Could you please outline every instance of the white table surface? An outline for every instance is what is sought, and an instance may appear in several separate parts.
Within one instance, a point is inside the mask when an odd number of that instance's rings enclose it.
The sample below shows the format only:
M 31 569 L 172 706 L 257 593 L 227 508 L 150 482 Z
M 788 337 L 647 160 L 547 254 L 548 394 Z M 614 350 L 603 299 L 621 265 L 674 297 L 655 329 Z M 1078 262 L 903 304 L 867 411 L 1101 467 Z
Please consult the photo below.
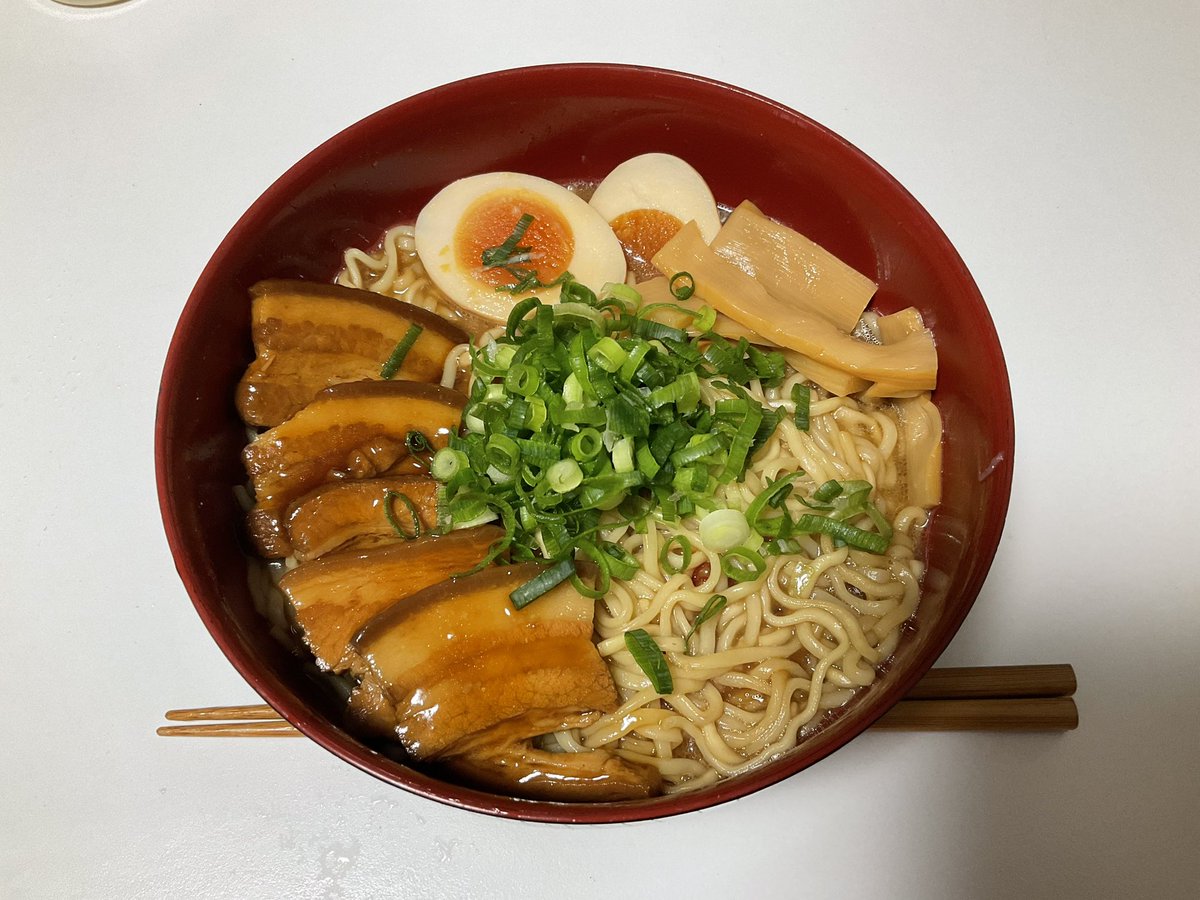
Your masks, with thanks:
M 431 3 L 137 0 L 102 11 L 72 10 L 45 0 L 5 0 L 0 10 L 0 620 L 7 660 L 0 703 L 0 897 L 565 897 L 669 895 L 703 897 L 1186 897 L 1200 886 L 1200 718 L 1197 446 L 1197 271 L 1200 267 L 1200 4 L 1181 2 L 835 3 L 620 2 Z M 988 301 L 1006 352 L 1015 396 L 1018 449 L 1009 525 L 985 589 L 942 664 L 1074 663 L 1082 727 L 1064 736 L 869 734 L 791 780 L 723 807 L 658 822 L 606 827 L 564 827 L 501 821 L 440 806 L 384 785 L 306 741 L 171 741 L 153 735 L 166 708 L 256 701 L 204 630 L 177 577 L 163 535 L 154 489 L 151 435 L 160 368 L 178 314 L 205 261 L 240 214 L 291 163 L 344 126 L 414 91 L 512 65 L 573 60 L 647 63 L 715 77 L 766 94 L 830 126 L 879 161 L 923 203 L 956 244 Z

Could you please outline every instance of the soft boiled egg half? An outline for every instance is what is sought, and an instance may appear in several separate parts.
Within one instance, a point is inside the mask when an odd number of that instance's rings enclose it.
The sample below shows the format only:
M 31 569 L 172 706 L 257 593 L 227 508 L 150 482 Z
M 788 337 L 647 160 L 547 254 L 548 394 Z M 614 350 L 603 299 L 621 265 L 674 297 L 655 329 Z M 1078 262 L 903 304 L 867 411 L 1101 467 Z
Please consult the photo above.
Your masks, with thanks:
M 698 171 L 679 157 L 662 153 L 649 153 L 632 158 L 618 165 L 597 187 L 590 201 L 591 205 L 609 224 L 620 241 L 634 269 L 648 264 L 652 257 L 688 222 L 695 221 L 705 242 L 710 244 L 722 225 L 712 191 Z
M 432 198 L 415 219 L 415 249 L 433 283 L 464 310 L 497 322 L 505 321 L 516 301 L 535 295 L 547 302 L 556 302 L 560 292 L 559 284 L 514 293 L 506 289 L 518 284 L 525 273 L 533 272 L 541 285 L 548 285 L 568 270 L 575 280 L 598 291 L 606 283 L 625 281 L 626 265 L 621 246 L 607 222 L 592 206 L 562 186 L 548 180 L 519 173 L 497 172 L 468 177 L 451 183 Z M 484 252 L 505 245 L 524 215 L 533 217 L 516 243 L 517 252 L 508 257 L 509 265 L 484 265 Z

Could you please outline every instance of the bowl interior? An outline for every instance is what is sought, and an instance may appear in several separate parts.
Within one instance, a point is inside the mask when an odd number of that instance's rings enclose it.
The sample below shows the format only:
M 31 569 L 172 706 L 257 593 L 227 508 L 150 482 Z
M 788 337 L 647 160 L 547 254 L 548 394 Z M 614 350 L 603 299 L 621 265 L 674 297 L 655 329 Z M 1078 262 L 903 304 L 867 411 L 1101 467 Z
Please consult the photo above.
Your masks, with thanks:
M 155 450 L 160 498 L 168 539 L 182 579 L 206 625 L 231 661 L 267 701 L 324 747 L 380 778 L 434 799 L 493 814 L 562 822 L 620 821 L 680 813 L 743 795 L 806 767 L 845 743 L 900 699 L 945 648 L 977 595 L 1000 537 L 1012 478 L 1013 423 L 1008 380 L 995 330 L 975 284 L 949 241 L 915 200 L 876 164 L 831 132 L 791 110 L 730 86 L 676 73 L 625 66 L 567 65 L 516 70 L 471 78 L 400 102 L 356 124 L 313 151 L 272 185 L 233 228 L 207 265 L 185 307 L 167 356 L 159 401 Z M 944 502 L 936 512 L 925 542 L 928 567 L 918 625 L 902 642 L 887 676 L 868 689 L 835 722 L 774 763 L 738 778 L 682 796 L 619 804 L 563 805 L 499 797 L 436 780 L 362 744 L 341 728 L 339 704 L 305 673 L 300 661 L 270 636 L 251 599 L 234 486 L 246 480 L 239 459 L 246 435 L 232 404 L 235 383 L 252 356 L 247 288 L 264 277 L 333 278 L 347 246 L 372 247 L 391 225 L 412 221 L 429 197 L 454 178 L 486 171 L 516 170 L 563 182 L 598 179 L 623 159 L 652 150 L 680 155 L 701 171 L 722 204 L 753 200 L 765 212 L 795 227 L 880 284 L 875 304 L 882 313 L 916 305 L 937 337 L 940 372 L 936 399 L 944 420 Z

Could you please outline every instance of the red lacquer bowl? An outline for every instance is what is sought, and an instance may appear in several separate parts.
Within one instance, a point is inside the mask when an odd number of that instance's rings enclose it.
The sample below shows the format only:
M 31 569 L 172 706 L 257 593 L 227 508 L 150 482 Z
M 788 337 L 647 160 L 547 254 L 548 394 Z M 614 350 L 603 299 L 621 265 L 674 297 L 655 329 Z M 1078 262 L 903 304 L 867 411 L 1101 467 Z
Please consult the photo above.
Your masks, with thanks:
M 225 654 L 260 695 L 310 738 L 346 761 L 407 791 L 475 811 L 530 820 L 585 823 L 637 820 L 691 811 L 745 795 L 799 772 L 854 738 L 905 695 L 944 650 L 976 598 L 1000 539 L 1010 491 L 1014 432 L 1009 384 L 998 338 L 979 291 L 954 248 L 923 208 L 878 165 L 834 133 L 788 108 L 728 85 L 669 71 L 615 65 L 573 64 L 511 70 L 464 80 L 411 97 L 355 124 L 308 154 L 274 183 L 236 223 L 210 260 L 185 306 L 165 362 L 156 425 L 156 476 L 165 529 L 179 573 L 202 619 Z M 501 797 L 447 783 L 375 751 L 342 728 L 339 705 L 268 632 L 251 599 L 234 486 L 245 481 L 239 458 L 246 435 L 233 407 L 234 386 L 251 356 L 247 287 L 269 276 L 331 280 L 347 246 L 370 247 L 395 223 L 411 221 L 432 194 L 454 178 L 492 170 L 516 170 L 563 182 L 600 178 L 623 159 L 652 150 L 680 155 L 703 173 L 720 203 L 735 204 L 746 198 L 795 227 L 880 284 L 875 306 L 885 313 L 915 304 L 935 333 L 940 354 L 939 404 L 945 423 L 944 501 L 927 533 L 928 571 L 917 630 L 903 641 L 887 676 L 862 693 L 838 720 L 780 759 L 755 771 L 693 793 L 630 803 L 569 805 Z

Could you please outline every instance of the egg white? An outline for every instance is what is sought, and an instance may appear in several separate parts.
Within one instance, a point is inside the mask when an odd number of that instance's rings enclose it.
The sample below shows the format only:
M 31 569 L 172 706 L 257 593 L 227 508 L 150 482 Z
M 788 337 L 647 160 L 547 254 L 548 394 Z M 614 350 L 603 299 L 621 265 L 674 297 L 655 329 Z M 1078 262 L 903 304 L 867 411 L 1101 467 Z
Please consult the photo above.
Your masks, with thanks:
M 529 192 L 558 213 L 571 229 L 574 247 L 566 268 L 577 281 L 597 291 L 606 283 L 625 281 L 626 263 L 620 244 L 606 221 L 586 202 L 560 185 L 548 180 L 520 173 L 494 172 L 463 178 L 448 185 L 430 200 L 417 217 L 414 236 L 417 253 L 432 282 L 455 303 L 472 313 L 497 322 L 505 321 L 514 303 L 529 296 L 537 296 L 545 302 L 557 302 L 561 288 L 557 286 L 517 295 L 501 290 L 475 276 L 479 269 L 472 270 L 459 264 L 453 243 L 463 217 L 477 200 L 501 192 Z
M 712 242 L 720 227 L 720 218 L 713 194 L 704 179 L 696 169 L 679 157 L 662 153 L 649 153 L 629 159 L 615 167 L 596 189 L 590 201 L 591 206 L 609 223 L 623 214 L 642 209 L 651 209 L 667 213 L 678 219 L 682 225 L 695 220 L 705 241 Z

